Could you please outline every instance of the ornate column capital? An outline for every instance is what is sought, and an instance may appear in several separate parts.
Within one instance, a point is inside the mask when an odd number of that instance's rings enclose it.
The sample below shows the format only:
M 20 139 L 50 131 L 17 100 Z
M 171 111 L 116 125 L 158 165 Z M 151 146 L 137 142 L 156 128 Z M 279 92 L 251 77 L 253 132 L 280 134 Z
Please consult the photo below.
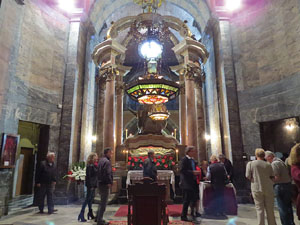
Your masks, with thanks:
M 116 79 L 116 75 L 117 76 L 119 75 L 119 71 L 115 68 L 112 66 L 106 66 L 108 67 L 103 67 L 102 69 L 102 66 L 99 70 L 99 73 L 97 77 L 96 76 L 96 80 L 99 80 L 104 79 L 107 83 L 107 81 L 111 81 Z

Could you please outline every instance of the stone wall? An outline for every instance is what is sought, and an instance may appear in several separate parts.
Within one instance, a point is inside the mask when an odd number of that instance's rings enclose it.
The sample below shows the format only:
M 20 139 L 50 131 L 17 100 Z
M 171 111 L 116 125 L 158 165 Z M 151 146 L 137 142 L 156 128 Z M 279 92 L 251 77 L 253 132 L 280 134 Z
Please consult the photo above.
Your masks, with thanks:
M 288 1 L 280 0 L 269 1 L 264 5 L 256 5 L 232 19 L 231 26 L 231 33 L 232 37 L 234 65 L 236 74 L 239 104 L 243 138 L 244 150 L 249 154 L 253 155 L 255 148 L 261 146 L 260 135 L 259 122 L 269 121 L 291 117 L 299 116 L 300 102 L 300 35 L 299 31 L 300 27 L 300 4 L 298 0 L 292 0 Z
M 6 214 L 7 214 L 8 206 L 8 202 L 10 194 L 11 196 L 11 192 L 12 174 L 12 170 L 10 169 L 1 169 L 0 172 L 0 217 Z
M 65 72 L 65 57 L 69 27 L 69 20 L 65 17 L 36 0 L 26 1 L 26 5 L 19 5 L 13 0 L 2 1 L 0 12 L 0 109 L 0 133 L 17 133 L 19 120 L 43 124 L 50 125 L 50 137 L 48 150 L 58 152 L 58 145 L 61 110 L 57 106 L 62 103 L 63 89 L 63 84 Z M 0 181 L 7 179 L 6 184 L 11 185 L 10 179 L 7 174 L 11 177 L 12 171 L 8 171 L 0 169 Z M 10 193 L 6 193 L 7 198 L 11 197 Z M 3 208 L 3 202 L 0 202 L 0 208 Z

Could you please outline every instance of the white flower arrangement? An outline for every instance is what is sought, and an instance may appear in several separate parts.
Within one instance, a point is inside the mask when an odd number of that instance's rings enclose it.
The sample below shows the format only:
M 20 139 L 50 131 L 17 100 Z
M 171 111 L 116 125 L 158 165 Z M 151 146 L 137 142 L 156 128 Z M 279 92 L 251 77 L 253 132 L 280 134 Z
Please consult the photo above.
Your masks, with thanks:
M 86 169 L 85 162 L 80 162 L 72 165 L 72 169 L 68 172 L 68 174 L 64 176 L 64 178 L 68 177 L 67 178 L 72 181 L 85 181 L 86 173 Z

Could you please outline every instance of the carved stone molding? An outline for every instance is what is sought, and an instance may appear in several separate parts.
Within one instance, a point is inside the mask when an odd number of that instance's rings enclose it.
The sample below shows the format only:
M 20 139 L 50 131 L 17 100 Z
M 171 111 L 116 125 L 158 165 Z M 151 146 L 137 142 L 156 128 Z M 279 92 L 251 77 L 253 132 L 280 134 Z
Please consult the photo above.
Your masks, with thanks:
M 119 71 L 115 68 L 111 67 L 113 66 L 107 66 L 109 67 L 100 68 L 99 71 L 99 79 L 103 78 L 107 80 L 105 81 L 111 81 L 116 79 L 116 75 L 117 76 L 119 75 Z

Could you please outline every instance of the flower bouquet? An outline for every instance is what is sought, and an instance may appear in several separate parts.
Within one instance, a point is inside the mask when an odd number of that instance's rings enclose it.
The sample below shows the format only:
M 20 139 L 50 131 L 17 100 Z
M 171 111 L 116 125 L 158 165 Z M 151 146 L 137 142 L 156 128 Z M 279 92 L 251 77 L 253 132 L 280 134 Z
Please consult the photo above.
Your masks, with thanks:
M 169 170 L 173 168 L 171 167 L 175 165 L 174 158 L 173 156 L 169 155 L 170 156 L 164 155 L 166 156 L 157 155 L 154 159 L 155 164 L 158 170 Z M 137 157 L 129 156 L 128 159 L 128 165 L 130 170 L 142 170 L 143 168 L 143 164 L 145 160 L 146 159 L 149 157 L 145 156 L 141 156 Z
M 66 178 L 71 181 L 76 181 L 78 183 L 83 182 L 85 181 L 86 173 L 86 166 L 84 161 L 80 162 L 79 162 L 72 164 L 71 169 L 67 172 L 69 173 L 62 178 Z

